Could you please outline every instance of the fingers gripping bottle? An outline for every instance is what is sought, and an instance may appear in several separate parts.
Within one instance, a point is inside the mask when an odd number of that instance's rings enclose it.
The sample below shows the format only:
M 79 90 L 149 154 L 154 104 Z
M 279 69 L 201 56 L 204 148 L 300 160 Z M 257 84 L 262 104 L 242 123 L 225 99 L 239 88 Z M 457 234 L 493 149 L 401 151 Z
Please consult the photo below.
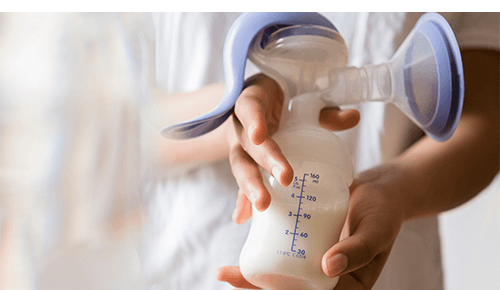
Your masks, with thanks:
M 251 229 L 240 256 L 240 269 L 244 277 L 250 282 L 265 289 L 284 289 L 319 290 L 334 289 L 339 277 L 332 278 L 325 275 L 321 266 L 321 261 L 325 252 L 338 241 L 347 213 L 349 197 L 349 188 L 353 179 L 353 162 L 348 148 L 338 136 L 320 126 L 319 121 L 320 110 L 328 104 L 322 99 L 323 93 L 318 87 L 318 82 L 327 77 L 328 69 L 345 66 L 347 62 L 347 51 L 340 35 L 333 30 L 317 26 L 292 26 L 278 31 L 270 35 L 268 44 L 263 49 L 259 42 L 255 41 L 249 50 L 249 58 L 266 73 L 278 81 L 289 100 L 288 107 L 284 110 L 280 130 L 272 137 L 278 144 L 294 170 L 294 177 L 291 185 L 285 188 L 266 172 L 262 171 L 265 185 L 271 194 L 272 201 L 269 208 L 261 213 L 254 208 Z

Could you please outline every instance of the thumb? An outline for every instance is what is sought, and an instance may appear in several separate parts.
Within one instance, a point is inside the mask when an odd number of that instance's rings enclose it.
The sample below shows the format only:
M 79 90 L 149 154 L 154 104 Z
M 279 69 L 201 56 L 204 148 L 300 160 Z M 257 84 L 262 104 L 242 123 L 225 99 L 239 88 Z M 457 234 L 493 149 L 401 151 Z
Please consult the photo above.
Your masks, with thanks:
M 334 277 L 357 270 L 371 263 L 374 259 L 387 256 L 390 251 L 400 229 L 401 224 L 388 209 L 384 210 L 374 211 L 369 214 L 361 216 L 357 216 L 353 213 L 349 216 L 346 224 L 347 230 L 350 235 L 333 246 L 325 253 L 322 259 L 322 269 L 327 276 Z M 364 209 L 365 214 L 370 210 Z M 386 263 L 384 259 L 381 267 Z M 358 206 L 354 205 L 354 209 Z
M 332 131 L 340 131 L 349 129 L 355 126 L 359 123 L 360 119 L 360 115 L 359 111 L 352 109 L 341 110 L 337 107 L 327 107 L 322 109 L 320 113 L 320 124 L 326 129 Z
M 369 238 L 363 235 L 356 235 L 356 234 L 341 241 L 327 251 L 324 255 L 322 261 L 322 268 L 325 274 L 330 277 L 334 277 L 354 271 L 370 263 L 379 252 L 377 245 L 369 242 Z
M 226 282 L 239 289 L 241 288 L 248 289 L 261 289 L 253 285 L 245 279 L 241 273 L 240 268 L 236 266 L 227 266 L 219 268 L 216 272 L 216 279 L 222 282 Z
M 349 289 L 371 289 L 377 280 L 390 254 L 391 246 L 381 251 L 374 251 L 363 242 L 359 241 L 357 245 L 353 239 L 358 239 L 354 236 L 347 239 L 338 244 L 338 249 L 331 248 L 324 256 L 322 262 L 323 271 L 330 277 L 340 276 L 343 275 L 340 279 L 336 289 L 340 290 Z M 350 248 L 342 242 L 347 242 L 353 246 Z M 354 249 L 365 249 L 358 252 Z

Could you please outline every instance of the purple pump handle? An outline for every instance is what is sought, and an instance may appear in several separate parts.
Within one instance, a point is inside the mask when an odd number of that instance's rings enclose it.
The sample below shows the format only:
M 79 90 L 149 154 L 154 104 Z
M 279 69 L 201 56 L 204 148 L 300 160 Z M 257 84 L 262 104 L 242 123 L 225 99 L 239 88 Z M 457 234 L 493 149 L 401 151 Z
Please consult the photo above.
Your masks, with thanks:
M 226 85 L 224 95 L 218 106 L 206 114 L 188 121 L 163 128 L 160 133 L 166 137 L 172 139 L 187 139 L 197 137 L 212 131 L 220 125 L 232 114 L 235 102 L 242 90 L 244 81 L 244 74 L 248 50 L 255 36 L 262 30 L 275 25 L 286 26 L 305 24 L 323 26 L 336 30 L 333 24 L 323 16 L 317 13 L 297 13 L 268 12 L 264 13 L 244 13 L 234 22 L 229 31 L 225 41 L 223 59 L 224 63 L 225 83 Z

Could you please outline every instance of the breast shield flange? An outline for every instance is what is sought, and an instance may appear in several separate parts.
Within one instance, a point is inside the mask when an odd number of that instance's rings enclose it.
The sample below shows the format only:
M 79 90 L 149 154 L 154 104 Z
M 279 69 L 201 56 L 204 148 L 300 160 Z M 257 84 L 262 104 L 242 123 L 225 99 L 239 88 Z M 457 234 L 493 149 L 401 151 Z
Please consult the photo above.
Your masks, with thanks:
M 404 91 L 395 96 L 393 102 L 411 119 L 431 137 L 438 141 L 446 141 L 451 137 L 458 125 L 462 110 L 464 95 L 464 81 L 462 61 L 459 47 L 452 29 L 443 16 L 436 13 L 426 13 L 418 21 L 414 28 L 389 63 L 392 70 L 402 72 L 394 81 L 395 85 L 404 85 Z M 403 101 L 409 105 L 409 109 L 403 105 Z M 404 99 L 398 101 L 398 97 Z

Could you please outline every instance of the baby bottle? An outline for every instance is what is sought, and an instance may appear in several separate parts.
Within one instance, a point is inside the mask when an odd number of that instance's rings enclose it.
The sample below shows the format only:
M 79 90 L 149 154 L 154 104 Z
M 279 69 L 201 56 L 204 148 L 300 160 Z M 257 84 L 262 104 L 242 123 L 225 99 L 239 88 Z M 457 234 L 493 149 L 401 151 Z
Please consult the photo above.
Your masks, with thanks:
M 263 46 L 258 37 L 251 46 L 248 57 L 263 71 L 278 81 L 289 101 L 287 108 L 284 112 L 280 129 L 273 137 L 294 170 L 294 176 L 291 185 L 284 187 L 266 172 L 262 171 L 264 182 L 272 198 L 269 208 L 262 213 L 254 209 L 251 227 L 248 237 L 240 256 L 240 269 L 244 277 L 254 285 L 267 289 L 284 289 L 319 290 L 334 289 L 339 277 L 332 278 L 325 275 L 321 266 L 321 261 L 325 252 L 338 241 L 347 214 L 349 195 L 349 188 L 353 178 L 353 167 L 352 158 L 348 148 L 339 137 L 319 125 L 319 111 L 327 105 L 322 98 L 321 81 L 327 78 L 328 71 L 334 67 L 345 66 L 347 62 L 347 51 L 343 40 L 337 32 L 328 28 L 310 25 L 298 25 L 280 29 L 268 36 L 264 34 L 268 42 Z

